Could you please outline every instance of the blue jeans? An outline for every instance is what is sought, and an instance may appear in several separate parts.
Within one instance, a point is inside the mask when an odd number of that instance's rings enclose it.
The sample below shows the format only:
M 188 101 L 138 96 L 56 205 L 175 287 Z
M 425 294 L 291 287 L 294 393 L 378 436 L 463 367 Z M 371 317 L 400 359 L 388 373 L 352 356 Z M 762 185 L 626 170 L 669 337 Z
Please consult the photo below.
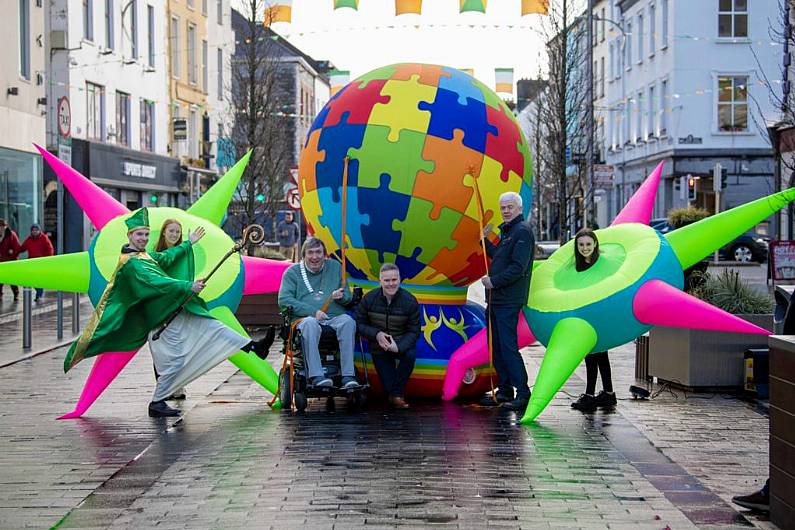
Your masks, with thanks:
M 334 328 L 340 347 L 341 375 L 355 377 L 354 362 L 354 343 L 356 328 L 356 323 L 350 315 L 344 314 L 322 321 L 322 325 Z M 301 331 L 302 349 L 308 378 L 323 377 L 324 373 L 318 347 L 322 331 L 320 323 L 313 317 L 306 317 L 296 327 Z
M 530 393 L 528 385 L 528 377 L 523 360 L 518 350 L 517 327 L 521 306 L 492 306 L 487 307 L 487 312 L 489 316 L 489 322 L 492 329 L 492 342 L 493 362 L 498 381 L 498 393 L 509 397 L 513 395 L 515 386 L 517 399 L 529 399 Z
M 389 352 L 373 352 L 372 356 L 375 367 L 383 387 L 388 396 L 393 397 L 403 397 L 405 394 L 405 388 L 408 381 L 414 368 L 416 359 L 416 350 L 413 348 L 401 354 L 396 354 Z

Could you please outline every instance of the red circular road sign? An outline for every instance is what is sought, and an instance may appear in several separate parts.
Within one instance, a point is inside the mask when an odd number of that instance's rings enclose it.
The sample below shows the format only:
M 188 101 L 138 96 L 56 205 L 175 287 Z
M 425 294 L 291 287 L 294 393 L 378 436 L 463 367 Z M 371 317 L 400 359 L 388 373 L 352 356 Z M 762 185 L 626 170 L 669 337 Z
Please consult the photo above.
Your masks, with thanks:
M 64 96 L 58 99 L 57 106 L 57 119 L 59 132 L 62 137 L 67 138 L 70 136 L 71 128 L 71 110 L 68 98 Z
M 300 196 L 298 188 L 293 187 L 288 190 L 285 200 L 286 200 L 287 204 L 291 209 L 298 210 L 301 208 L 300 201 Z

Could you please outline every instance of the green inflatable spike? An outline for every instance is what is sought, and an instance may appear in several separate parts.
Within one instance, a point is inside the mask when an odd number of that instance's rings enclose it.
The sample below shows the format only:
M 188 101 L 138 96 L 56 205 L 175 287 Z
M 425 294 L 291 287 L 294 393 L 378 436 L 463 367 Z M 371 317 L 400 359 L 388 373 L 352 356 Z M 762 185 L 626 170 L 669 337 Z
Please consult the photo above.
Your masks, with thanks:
M 732 241 L 739 236 L 795 199 L 795 187 L 780 192 L 734 208 L 673 231 L 665 235 L 667 240 L 673 249 L 683 269 L 687 269 L 708 255 Z
M 251 352 L 239 352 L 228 358 L 232 363 L 249 376 L 249 377 L 275 395 L 278 389 L 278 375 L 267 361 L 259 358 L 257 355 Z M 220 321 L 244 336 L 248 337 L 248 335 L 229 308 L 225 306 L 219 306 L 209 310 L 211 314 Z
M 84 293 L 88 292 L 90 273 L 90 260 L 88 252 L 73 253 L 54 256 L 8 261 L 0 263 L 0 284 L 6 284 L 39 288 L 51 290 Z
M 219 226 L 223 220 L 225 213 L 249 161 L 252 151 L 250 150 L 231 168 L 201 197 L 187 210 L 188 213 L 207 220 L 217 226 Z
M 587 354 L 591 352 L 597 341 L 596 331 L 588 322 L 579 318 L 565 318 L 556 324 L 551 335 L 541 366 L 539 370 L 528 406 L 520 422 L 524 424 L 531 422 L 541 413 L 557 392 L 571 375 Z

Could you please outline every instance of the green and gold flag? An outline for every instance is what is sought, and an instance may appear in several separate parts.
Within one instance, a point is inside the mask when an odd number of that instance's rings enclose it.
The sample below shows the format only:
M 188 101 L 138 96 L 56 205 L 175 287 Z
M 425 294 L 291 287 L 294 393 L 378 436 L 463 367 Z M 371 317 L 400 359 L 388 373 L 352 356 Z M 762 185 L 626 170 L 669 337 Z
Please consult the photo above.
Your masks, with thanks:
M 460 13 L 469 12 L 475 12 L 486 13 L 486 8 L 487 0 L 460 0 Z
M 343 8 L 350 8 L 358 11 L 358 6 L 359 0 L 334 0 L 334 8 L 335 10 Z

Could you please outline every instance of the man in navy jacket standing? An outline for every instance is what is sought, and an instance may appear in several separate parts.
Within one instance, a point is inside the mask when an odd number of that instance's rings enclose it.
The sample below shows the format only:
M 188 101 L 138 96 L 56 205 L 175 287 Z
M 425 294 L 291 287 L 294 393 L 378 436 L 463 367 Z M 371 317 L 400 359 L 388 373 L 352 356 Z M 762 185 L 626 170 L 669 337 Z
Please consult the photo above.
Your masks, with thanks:
M 521 412 L 525 410 L 530 396 L 527 371 L 518 349 L 517 328 L 520 311 L 527 301 L 531 277 L 535 240 L 529 224 L 523 220 L 521 196 L 513 191 L 501 194 L 499 204 L 503 222 L 500 226 L 500 240 L 496 246 L 486 238 L 486 251 L 491 260 L 489 275 L 482 278 L 482 282 L 486 288 L 488 324 L 492 333 L 493 364 L 497 374 L 498 386 L 494 395 L 488 395 L 481 400 L 481 405 L 494 406 L 502 404 L 504 408 Z M 490 230 L 484 230 L 485 237 Z

